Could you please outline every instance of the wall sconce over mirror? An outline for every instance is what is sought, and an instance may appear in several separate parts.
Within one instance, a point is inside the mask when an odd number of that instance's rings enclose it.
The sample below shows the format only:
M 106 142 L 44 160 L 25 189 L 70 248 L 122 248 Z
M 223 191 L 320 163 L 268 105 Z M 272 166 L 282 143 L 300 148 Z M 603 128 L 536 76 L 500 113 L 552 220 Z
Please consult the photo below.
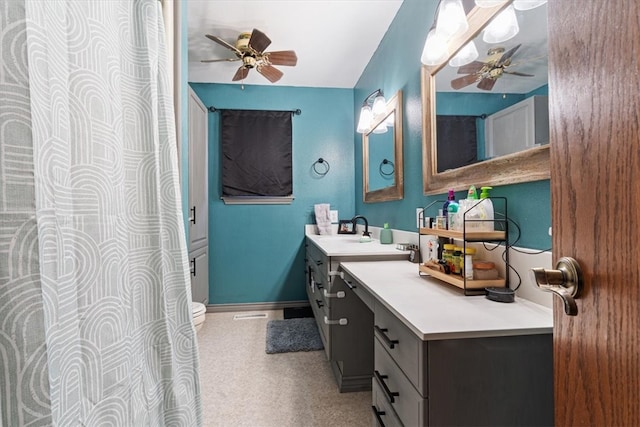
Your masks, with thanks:
M 361 108 L 357 129 L 357 133 L 367 133 L 372 131 L 375 133 L 383 133 L 387 132 L 386 122 L 380 122 L 379 119 L 381 115 L 385 114 L 386 110 L 386 102 L 382 89 L 378 89 L 366 97 Z M 378 123 L 376 127 L 372 127 L 374 123 Z
M 549 179 L 549 157 L 546 7 L 541 7 L 546 1 L 532 0 L 461 0 L 465 9 L 468 29 L 461 35 L 444 38 L 444 46 L 436 47 L 450 54 L 422 68 L 423 132 L 423 164 L 424 194 L 443 194 L 450 188 L 461 190 L 473 185 L 499 185 Z M 512 13 L 516 16 L 517 33 L 504 42 L 489 44 L 484 39 L 489 28 Z M 503 37 L 514 30 L 507 24 L 497 27 Z M 480 55 L 466 63 L 474 54 L 462 55 L 468 49 L 476 48 Z M 426 37 L 425 50 L 434 41 Z
M 369 203 L 403 199 L 403 157 L 402 110 L 402 92 L 398 91 L 385 105 L 384 111 L 373 118 L 363 136 L 363 202 Z M 375 130 L 385 128 L 385 132 L 377 132 Z

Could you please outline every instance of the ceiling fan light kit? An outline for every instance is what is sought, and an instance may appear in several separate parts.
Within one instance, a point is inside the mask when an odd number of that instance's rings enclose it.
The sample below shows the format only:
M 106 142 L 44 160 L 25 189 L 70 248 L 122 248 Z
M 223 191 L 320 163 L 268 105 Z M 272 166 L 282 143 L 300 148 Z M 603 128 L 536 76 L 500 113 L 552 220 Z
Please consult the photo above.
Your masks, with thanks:
M 207 33 L 206 37 L 224 47 L 232 51 L 236 57 L 232 58 L 202 60 L 201 62 L 207 63 L 214 62 L 221 62 L 242 61 L 242 65 L 238 68 L 231 81 L 245 80 L 250 70 L 255 68 L 256 71 L 273 83 L 277 82 L 283 76 L 283 72 L 272 65 L 293 66 L 297 65 L 297 56 L 294 50 L 265 52 L 265 49 L 271 44 L 271 40 L 264 33 L 255 28 L 251 33 L 247 32 L 240 33 L 236 41 L 235 46 L 218 37 Z

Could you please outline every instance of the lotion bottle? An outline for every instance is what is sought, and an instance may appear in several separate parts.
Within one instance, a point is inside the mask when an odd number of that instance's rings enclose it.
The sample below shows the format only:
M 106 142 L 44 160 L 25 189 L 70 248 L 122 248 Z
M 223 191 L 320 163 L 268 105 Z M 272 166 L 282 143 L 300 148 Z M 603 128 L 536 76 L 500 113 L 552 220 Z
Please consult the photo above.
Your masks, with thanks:
M 448 213 L 449 211 L 448 207 L 451 202 L 455 202 L 455 197 L 454 190 L 449 188 L 448 193 L 448 197 L 447 201 L 444 202 L 443 207 L 443 213 L 446 217 L 445 222 L 445 227 L 446 229 L 450 229 Z
M 493 187 L 481 187 L 481 202 L 479 206 L 481 211 L 481 215 L 484 219 L 489 221 L 481 223 L 483 231 L 494 231 L 494 208 L 492 200 L 489 197 L 489 191 Z
M 380 232 L 380 243 L 383 244 L 390 244 L 393 242 L 392 233 L 388 223 L 384 223 L 384 227 Z

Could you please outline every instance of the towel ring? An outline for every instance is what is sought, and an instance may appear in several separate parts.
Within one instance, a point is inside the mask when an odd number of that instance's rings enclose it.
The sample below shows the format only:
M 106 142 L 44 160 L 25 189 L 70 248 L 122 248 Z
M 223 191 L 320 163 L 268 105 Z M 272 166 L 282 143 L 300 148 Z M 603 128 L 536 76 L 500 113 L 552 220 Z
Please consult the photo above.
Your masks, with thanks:
M 313 169 L 315 173 L 319 175 L 324 176 L 329 172 L 330 168 L 329 162 L 322 158 L 320 158 L 314 162 L 312 166 Z M 324 170 L 318 170 L 318 165 L 324 165 Z
M 380 174 L 384 176 L 393 176 L 395 171 L 394 164 L 394 163 L 389 160 L 385 158 L 380 164 L 379 169 Z M 384 165 L 386 165 L 389 164 L 391 168 L 390 172 L 385 172 L 383 169 Z

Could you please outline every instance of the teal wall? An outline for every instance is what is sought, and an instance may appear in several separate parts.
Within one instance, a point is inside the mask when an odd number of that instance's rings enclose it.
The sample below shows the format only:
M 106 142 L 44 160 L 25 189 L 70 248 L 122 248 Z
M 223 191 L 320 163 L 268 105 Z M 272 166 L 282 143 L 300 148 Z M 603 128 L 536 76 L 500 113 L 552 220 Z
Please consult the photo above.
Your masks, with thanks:
M 388 99 L 398 90 L 402 90 L 404 99 L 404 142 L 404 200 L 370 204 L 362 203 L 362 160 L 361 135 L 354 134 L 356 181 L 356 212 L 367 217 L 371 225 L 380 226 L 389 221 L 391 228 L 415 231 L 415 209 L 439 199 L 446 200 L 446 194 L 435 196 L 424 196 L 422 180 L 422 124 L 421 113 L 420 56 L 427 33 L 432 23 L 437 1 L 405 0 L 404 1 L 386 35 L 354 88 L 354 115 L 357 115 L 363 99 L 375 89 L 382 88 Z M 540 249 L 550 248 L 551 242 L 548 232 L 551 222 L 549 180 L 537 182 L 496 187 L 492 192 L 492 196 L 507 197 L 509 217 L 519 224 L 522 234 L 517 244 L 521 246 Z M 465 192 L 457 192 L 456 199 L 465 197 Z M 515 239 L 515 227 L 511 227 L 511 240 Z M 486 183 L 475 183 L 478 188 Z
M 209 304 L 232 304 L 306 300 L 304 266 L 304 225 L 314 223 L 314 203 L 330 203 L 332 209 L 337 209 L 341 218 L 352 218 L 354 209 L 354 157 L 352 141 L 354 131 L 353 90 L 347 89 L 259 86 L 227 84 L 190 84 L 205 105 L 223 109 L 301 110 L 303 114 L 293 116 L 293 172 L 294 200 L 291 205 L 225 205 L 220 198 L 220 172 L 219 113 L 209 113 L 209 200 L 210 281 Z M 331 170 L 323 177 L 313 172 L 312 165 L 320 157 L 328 161 Z
M 415 231 L 415 208 L 425 206 L 435 200 L 446 199 L 446 195 L 424 197 L 422 186 L 422 118 L 420 72 L 420 54 L 437 5 L 436 1 L 404 0 L 398 14 L 354 89 L 312 88 L 245 85 L 243 91 L 240 85 L 190 84 L 206 105 L 221 108 L 286 110 L 300 108 L 303 115 L 293 117 L 294 199 L 292 205 L 270 206 L 249 205 L 227 206 L 220 199 L 219 158 L 219 114 L 209 114 L 210 220 L 210 304 L 232 304 L 305 300 L 304 278 L 304 224 L 314 223 L 313 206 L 317 203 L 330 203 L 333 209 L 338 209 L 340 218 L 351 218 L 355 213 L 366 215 L 371 226 L 381 226 L 388 221 L 391 228 Z M 369 204 L 362 202 L 362 135 L 355 133 L 355 119 L 364 97 L 379 87 L 389 99 L 398 90 L 403 90 L 404 200 Z M 510 217 L 519 224 L 521 231 L 517 246 L 546 249 L 552 245 L 548 232 L 551 221 L 549 180 L 495 187 L 491 195 L 508 198 Z M 320 157 L 326 159 L 332 168 L 324 178 L 313 174 L 312 163 Z M 188 152 L 186 127 L 183 127 L 183 166 L 186 162 Z M 186 199 L 186 173 L 183 172 L 183 188 Z M 467 192 L 456 192 L 456 199 L 464 198 Z M 186 36 L 183 63 L 187 63 Z M 516 238 L 515 227 L 511 226 L 512 240 Z M 183 17 L 186 29 L 186 6 Z M 475 183 L 478 188 L 486 183 Z

